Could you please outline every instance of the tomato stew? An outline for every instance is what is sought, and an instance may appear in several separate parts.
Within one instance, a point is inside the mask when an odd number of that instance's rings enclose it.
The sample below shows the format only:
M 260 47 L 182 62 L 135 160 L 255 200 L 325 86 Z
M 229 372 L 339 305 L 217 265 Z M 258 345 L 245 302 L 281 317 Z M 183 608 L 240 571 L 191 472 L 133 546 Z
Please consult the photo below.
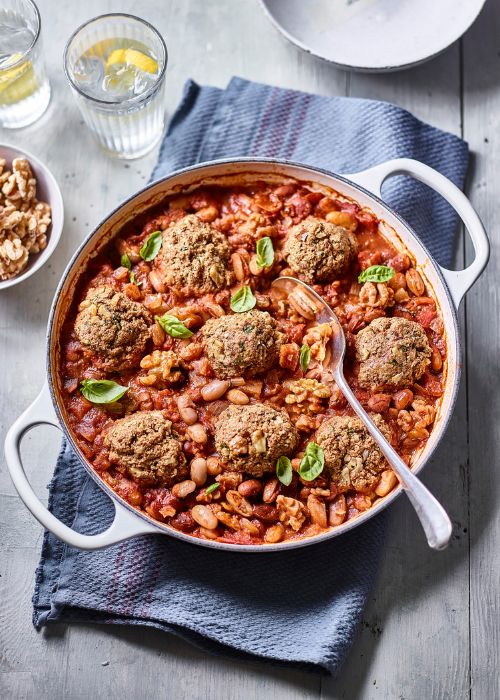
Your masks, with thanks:
M 398 479 L 380 456 L 368 467 L 363 460 L 376 454 L 365 433 L 346 419 L 339 424 L 332 453 L 331 439 L 318 449 L 316 430 L 329 419 L 354 415 L 323 365 L 331 333 L 328 326 L 317 324 L 297 300 L 276 300 L 269 292 L 271 281 L 281 275 L 302 276 L 288 266 L 293 257 L 283 249 L 291 228 L 306 221 L 329 223 L 352 235 L 356 245 L 350 264 L 326 283 L 305 279 L 333 307 L 345 331 L 348 347 L 345 368 L 346 379 L 365 408 L 378 415 L 393 445 L 409 464 L 428 439 L 442 392 L 446 350 L 442 319 L 433 297 L 409 255 L 396 251 L 380 233 L 378 221 L 371 212 L 332 193 L 330 197 L 297 183 L 279 185 L 260 182 L 244 187 L 209 187 L 167 199 L 160 208 L 133 221 L 107 249 L 90 262 L 75 294 L 75 302 L 63 328 L 61 346 L 64 404 L 75 440 L 99 476 L 127 503 L 158 521 L 195 537 L 239 544 L 272 543 L 316 535 L 357 516 L 393 489 Z M 360 359 L 356 352 L 356 336 L 373 322 L 381 318 L 408 319 L 424 330 L 429 346 L 416 380 L 376 386 L 359 385 Z M 229 451 L 216 450 L 214 437 L 219 418 L 231 405 L 236 413 L 256 404 L 281 411 L 297 438 L 271 467 L 236 468 Z M 238 374 L 222 365 L 216 375 L 209 345 L 212 335 L 202 333 L 206 323 L 239 313 L 254 303 L 254 311 L 271 314 L 277 346 L 271 366 L 256 372 L 243 370 Z M 93 289 L 105 287 L 121 294 L 144 309 L 148 332 L 140 352 L 110 364 L 105 360 L 106 339 L 88 337 L 75 320 L 92 303 L 86 299 Z M 160 255 L 169 256 L 168 248 L 158 254 L 161 236 L 151 237 L 156 231 L 165 232 L 182 222 L 187 214 L 222 234 L 226 269 L 216 273 L 213 291 L 193 292 L 191 271 L 178 266 L 178 282 L 159 264 Z M 145 434 L 129 436 L 125 452 L 105 436 L 123 417 L 156 411 L 171 422 L 170 438 L 180 444 L 178 452 L 167 450 L 179 468 L 144 478 L 142 461 L 130 457 Z M 86 399 L 82 392 L 82 380 L 112 380 L 127 389 L 122 397 L 108 404 Z M 358 281 L 361 272 L 378 265 L 388 278 L 386 282 Z M 165 458 L 161 448 L 146 436 L 145 461 Z M 360 453 L 338 445 L 354 435 L 366 448 Z M 312 452 L 313 477 L 300 467 Z M 138 325 L 122 347 L 128 348 L 142 332 Z M 368 478 L 355 479 L 352 472 L 361 467 Z M 113 321 L 121 331 L 125 320 L 113 316 Z M 263 454 L 269 446 L 270 434 L 261 444 Z M 262 430 L 255 430 L 251 437 L 262 441 Z M 340 464 L 328 463 L 338 452 Z M 311 261 L 304 256 L 304 271 Z

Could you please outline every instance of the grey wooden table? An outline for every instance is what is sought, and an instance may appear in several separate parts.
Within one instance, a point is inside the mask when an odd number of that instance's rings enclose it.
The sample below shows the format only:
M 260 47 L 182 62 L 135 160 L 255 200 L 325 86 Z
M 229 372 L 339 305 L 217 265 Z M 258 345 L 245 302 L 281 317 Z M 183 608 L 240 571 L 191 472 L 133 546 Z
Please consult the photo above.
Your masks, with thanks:
M 338 680 L 215 659 L 163 634 L 133 629 L 90 626 L 56 626 L 37 634 L 31 626 L 31 593 L 43 533 L 16 497 L 3 463 L 0 474 L 0 671 L 0 697 L 8 699 L 168 698 L 177 699 L 294 700 L 320 698 L 496 700 L 500 695 L 500 587 L 499 368 L 499 302 L 498 218 L 500 214 L 500 5 L 491 0 L 468 34 L 436 60 L 408 72 L 386 75 L 356 75 L 337 70 L 285 43 L 265 19 L 256 0 L 145 0 L 139 5 L 131 0 L 39 0 L 53 99 L 45 118 L 25 130 L 0 133 L 0 139 L 29 149 L 49 164 L 62 187 L 67 221 L 62 240 L 49 265 L 23 285 L 2 293 L 0 300 L 0 338 L 1 434 L 32 400 L 42 384 L 45 358 L 45 322 L 58 278 L 77 243 L 112 207 L 146 183 L 156 154 L 131 163 L 110 160 L 100 153 L 78 116 L 62 72 L 62 53 L 65 40 L 80 22 L 106 11 L 136 12 L 153 23 L 166 37 L 170 55 L 167 79 L 168 113 L 173 112 L 187 78 L 222 86 L 234 75 L 329 95 L 366 97 L 396 102 L 428 122 L 466 138 L 474 154 L 468 192 L 490 232 L 494 252 L 487 271 L 468 296 L 462 314 L 465 368 L 458 404 L 446 437 L 423 478 L 446 506 L 456 525 L 451 546 L 444 553 L 429 552 L 412 510 L 404 499 L 397 501 L 380 577 L 362 624 L 361 633 Z M 41 495 L 50 477 L 59 439 L 54 429 L 40 428 L 26 441 L 24 452 L 33 484 Z M 459 244 L 457 266 L 472 258 L 468 244 Z

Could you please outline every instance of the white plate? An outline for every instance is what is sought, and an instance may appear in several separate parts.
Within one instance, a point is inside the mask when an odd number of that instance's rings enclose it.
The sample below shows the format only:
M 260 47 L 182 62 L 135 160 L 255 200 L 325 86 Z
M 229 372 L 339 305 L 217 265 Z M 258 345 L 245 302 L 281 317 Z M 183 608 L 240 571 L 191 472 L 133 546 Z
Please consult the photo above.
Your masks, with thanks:
M 305 51 L 345 68 L 357 71 L 378 72 L 398 70 L 412 66 L 430 59 L 443 51 L 454 42 L 473 24 L 486 0 L 261 0 L 262 5 L 271 21 L 287 39 Z
M 54 177 L 46 165 L 33 155 L 23 149 L 13 146 L 0 144 L 0 158 L 5 158 L 9 169 L 14 158 L 23 157 L 29 161 L 37 182 L 37 199 L 49 203 L 52 210 L 52 221 L 47 232 L 47 245 L 45 249 L 36 254 L 30 254 L 27 265 L 20 274 L 12 278 L 0 282 L 0 290 L 8 288 L 18 284 L 28 278 L 41 268 L 50 257 L 56 247 L 62 233 L 64 216 L 62 195 L 59 187 Z

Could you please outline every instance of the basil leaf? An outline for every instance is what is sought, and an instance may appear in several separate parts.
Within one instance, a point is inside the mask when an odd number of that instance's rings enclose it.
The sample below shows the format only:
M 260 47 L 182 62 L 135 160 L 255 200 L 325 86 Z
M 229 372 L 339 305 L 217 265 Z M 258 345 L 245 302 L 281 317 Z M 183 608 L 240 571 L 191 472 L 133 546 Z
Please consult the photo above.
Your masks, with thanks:
M 322 448 L 314 442 L 309 442 L 306 448 L 305 454 L 300 463 L 298 472 L 302 479 L 306 481 L 312 481 L 320 475 L 324 467 L 324 452 Z
M 311 352 L 310 348 L 307 344 L 303 344 L 301 348 L 300 353 L 299 360 L 301 369 L 305 373 L 309 365 L 311 356 Z
M 163 316 L 155 316 L 156 320 L 165 332 L 174 338 L 190 338 L 194 333 L 186 327 L 182 322 L 174 316 L 165 313 Z
M 384 265 L 373 265 L 361 272 L 358 278 L 358 282 L 362 283 L 367 282 L 372 282 L 381 283 L 386 282 L 393 278 L 395 274 L 395 270 L 394 269 Z
M 121 266 L 125 267 L 126 268 L 130 271 L 132 266 L 131 261 L 128 255 L 129 254 L 124 253 L 121 257 Z
M 292 466 L 291 462 L 289 458 L 285 456 L 280 456 L 276 463 L 276 475 L 280 482 L 287 486 L 291 484 L 293 473 Z
M 274 250 L 272 240 L 270 237 L 265 237 L 258 240 L 256 244 L 257 265 L 262 268 L 269 267 L 273 264 L 275 255 L 274 254 Z
M 122 386 L 111 380 L 101 380 L 85 379 L 80 382 L 80 390 L 83 396 L 89 401 L 96 404 L 106 404 L 118 401 L 128 391 L 128 387 Z
M 206 488 L 205 493 L 205 494 L 209 494 L 213 492 L 218 488 L 219 488 L 220 484 L 219 482 L 216 482 Z
M 158 230 L 152 233 L 145 242 L 141 248 L 139 252 L 142 259 L 149 262 L 153 260 L 157 255 L 160 250 L 162 243 L 162 232 Z
M 250 287 L 248 286 L 243 286 L 231 297 L 230 306 L 233 311 L 237 313 L 240 313 L 248 311 L 254 308 L 256 304 L 256 299 Z

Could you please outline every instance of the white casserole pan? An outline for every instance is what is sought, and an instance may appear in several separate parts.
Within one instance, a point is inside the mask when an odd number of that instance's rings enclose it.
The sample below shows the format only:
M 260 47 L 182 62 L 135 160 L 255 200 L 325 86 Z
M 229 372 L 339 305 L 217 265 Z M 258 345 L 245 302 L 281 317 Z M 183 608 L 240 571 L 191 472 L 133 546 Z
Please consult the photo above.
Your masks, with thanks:
M 88 260 L 96 255 L 131 219 L 157 205 L 169 195 L 211 184 L 242 184 L 257 180 L 280 182 L 298 180 L 327 193 L 331 190 L 371 210 L 381 221 L 381 231 L 395 248 L 412 256 L 429 289 L 438 302 L 444 322 L 448 355 L 444 375 L 444 393 L 429 440 L 414 462 L 414 471 L 419 472 L 428 461 L 442 437 L 452 413 L 459 385 L 461 356 L 456 312 L 463 296 L 481 274 L 488 260 L 489 244 L 483 225 L 466 196 L 449 180 L 433 169 L 415 160 L 399 159 L 386 162 L 362 172 L 345 176 L 336 175 L 320 169 L 293 163 L 273 160 L 254 160 L 249 158 L 211 162 L 184 169 L 148 186 L 117 207 L 83 242 L 68 265 L 56 292 L 49 319 L 47 341 L 47 382 L 38 397 L 10 428 L 5 441 L 6 460 L 14 484 L 25 505 L 44 527 L 69 545 L 86 550 L 99 549 L 138 535 L 160 533 L 201 546 L 243 552 L 268 552 L 306 546 L 338 536 L 364 523 L 392 503 L 401 491 L 400 485 L 367 511 L 343 524 L 314 537 L 274 544 L 256 545 L 240 545 L 200 539 L 171 528 L 136 510 L 117 495 L 96 473 L 79 448 L 68 425 L 61 396 L 59 364 L 59 337 L 79 276 L 85 272 Z M 83 466 L 95 481 L 112 499 L 115 509 L 115 519 L 108 529 L 97 535 L 80 534 L 61 522 L 40 501 L 29 484 L 20 456 L 20 443 L 26 432 L 38 424 L 49 424 L 60 428 L 80 459 Z M 393 175 L 409 175 L 431 187 L 446 199 L 460 216 L 473 242 L 476 259 L 463 271 L 450 271 L 437 264 L 408 225 L 380 199 L 382 183 Z

